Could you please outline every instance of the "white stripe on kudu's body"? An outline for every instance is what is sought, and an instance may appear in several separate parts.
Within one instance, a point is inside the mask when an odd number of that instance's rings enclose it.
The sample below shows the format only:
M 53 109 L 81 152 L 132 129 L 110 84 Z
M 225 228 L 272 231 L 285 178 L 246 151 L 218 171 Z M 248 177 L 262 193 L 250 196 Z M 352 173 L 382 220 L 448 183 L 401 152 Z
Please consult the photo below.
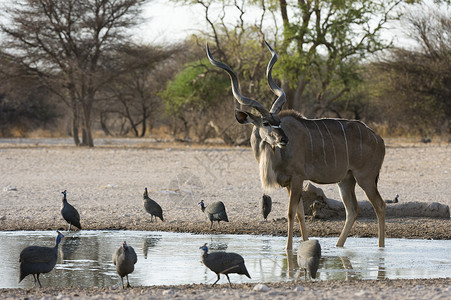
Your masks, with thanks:
M 334 160 L 334 165 L 336 169 L 337 166 L 337 157 L 336 153 L 335 144 L 334 144 L 332 136 L 326 124 L 323 120 L 322 121 L 321 119 L 322 123 L 326 129 L 331 140 L 331 144 L 333 149 L 334 156 L 333 154 Z
M 315 124 L 317 128 L 319 133 L 320 133 L 322 142 L 322 147 L 324 163 L 327 167 L 328 165 L 326 155 L 326 147 L 324 137 L 318 124 L 317 123 L 316 121 Z
M 320 119 L 312 120 L 304 118 L 298 113 L 294 111 L 280 111 L 286 100 L 285 92 L 276 85 L 271 75 L 272 68 L 277 60 L 277 56 L 273 49 L 266 43 L 272 55 L 266 71 L 267 79 L 270 89 L 278 96 L 269 111 L 256 100 L 241 95 L 237 76 L 230 67 L 214 59 L 207 44 L 207 56 L 212 64 L 224 70 L 230 75 L 234 98 L 243 106 L 256 109 L 259 116 L 247 111 L 237 110 L 235 114 L 237 121 L 243 124 L 253 124 L 253 129 L 250 142 L 255 156 L 258 161 L 262 186 L 267 190 L 279 186 L 286 187 L 289 194 L 287 250 L 292 250 L 292 243 L 294 220 L 295 214 L 298 219 L 303 240 L 308 240 L 308 232 L 306 226 L 303 205 L 301 195 L 304 179 L 323 184 L 338 183 L 340 194 L 346 210 L 346 221 L 336 246 L 343 246 L 351 228 L 357 217 L 359 210 L 354 190 L 356 182 L 363 189 L 375 210 L 378 222 L 378 247 L 384 247 L 385 235 L 385 203 L 378 192 L 377 183 L 385 152 L 384 140 L 361 122 L 341 119 Z M 323 126 L 327 133 L 322 130 Z

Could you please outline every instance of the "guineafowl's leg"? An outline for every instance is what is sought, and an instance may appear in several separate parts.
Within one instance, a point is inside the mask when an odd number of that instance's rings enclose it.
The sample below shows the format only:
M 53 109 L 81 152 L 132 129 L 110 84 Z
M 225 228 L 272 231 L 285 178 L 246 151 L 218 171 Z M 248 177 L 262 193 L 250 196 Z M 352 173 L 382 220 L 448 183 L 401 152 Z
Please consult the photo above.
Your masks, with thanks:
M 228 274 L 225 274 L 229 282 L 230 287 L 233 288 L 229 277 Z
M 220 276 L 221 275 L 217 274 L 217 280 L 211 285 L 213 286 L 220 280 Z
M 68 231 L 71 231 L 71 223 L 69 223 L 69 226 Z
M 34 283 L 33 287 L 37 286 L 36 285 L 37 279 L 36 280 L 36 275 L 34 274 L 32 274 L 34 279 Z
M 210 229 L 212 229 L 213 221 L 211 221 Z
M 42 287 L 42 286 L 40 282 L 39 277 L 40 273 L 38 273 L 37 276 L 37 281 L 40 287 L 41 289 Z
M 127 283 L 126 287 L 129 288 L 131 287 L 129 282 L 128 275 L 126 275 Z
M 121 283 L 123 290 L 125 288 L 124 285 L 123 281 L 123 277 L 121 275 L 120 279 L 121 277 Z

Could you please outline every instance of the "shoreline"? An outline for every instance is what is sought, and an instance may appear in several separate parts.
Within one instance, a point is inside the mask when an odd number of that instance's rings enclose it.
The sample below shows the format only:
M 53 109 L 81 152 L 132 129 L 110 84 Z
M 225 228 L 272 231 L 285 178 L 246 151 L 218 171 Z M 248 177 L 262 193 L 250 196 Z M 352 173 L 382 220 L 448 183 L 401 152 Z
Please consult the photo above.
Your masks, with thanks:
M 41 289 L 36 288 L 32 289 L 0 289 L 0 298 L 5 299 L 121 299 L 127 298 L 140 299 L 206 299 L 210 298 L 219 299 L 269 299 L 318 299 L 356 300 L 363 299 L 426 299 L 430 300 L 441 299 L 449 299 L 451 295 L 451 278 L 439 278 L 435 279 L 358 280 L 344 281 L 333 280 L 323 281 L 299 281 L 276 283 L 263 283 L 268 289 L 264 291 L 254 290 L 256 284 L 234 284 L 232 289 L 228 284 L 219 284 L 214 287 L 203 284 L 197 284 L 170 286 L 135 287 L 127 289 L 112 287 L 79 288 L 75 287 L 61 288 L 53 288 L 45 287 Z
M 132 222 L 110 221 L 108 227 L 104 224 L 84 219 L 83 230 L 123 230 L 177 232 L 199 234 L 245 234 L 256 235 L 287 236 L 287 223 L 286 218 L 276 219 L 255 223 L 239 224 L 239 226 L 222 222 L 220 228 L 214 227 L 210 230 L 208 221 L 192 223 L 184 221 L 162 222 L 152 223 L 144 218 L 136 217 Z M 386 218 L 386 238 L 395 238 L 443 240 L 451 240 L 451 219 L 410 217 L 404 218 Z M 42 221 L 36 225 L 33 220 L 27 219 L 21 222 L 6 219 L 0 221 L 0 231 L 22 231 L 55 230 L 65 231 L 67 227 L 63 220 Z M 335 219 L 329 220 L 315 219 L 306 215 L 306 223 L 310 237 L 338 237 L 344 224 L 344 219 Z M 375 219 L 362 219 L 358 218 L 348 237 L 377 237 L 377 223 Z M 294 236 L 300 236 L 299 227 L 296 222 Z

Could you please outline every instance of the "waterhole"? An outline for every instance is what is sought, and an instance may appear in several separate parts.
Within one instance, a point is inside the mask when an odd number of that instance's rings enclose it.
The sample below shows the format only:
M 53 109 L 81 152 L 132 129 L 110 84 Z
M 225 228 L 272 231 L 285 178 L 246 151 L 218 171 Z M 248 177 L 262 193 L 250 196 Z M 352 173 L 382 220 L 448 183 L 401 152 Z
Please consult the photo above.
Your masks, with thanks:
M 42 286 L 68 287 L 119 286 L 120 282 L 112 262 L 112 253 L 125 241 L 134 248 L 139 258 L 133 273 L 129 275 L 130 285 L 136 286 L 195 284 L 203 283 L 212 284 L 216 279 L 216 275 L 202 264 L 200 247 L 206 242 L 211 251 L 223 251 L 240 253 L 244 258 L 246 266 L 252 278 L 234 274 L 229 275 L 232 283 L 249 283 L 306 280 L 296 263 L 296 249 L 302 239 L 295 237 L 293 254 L 288 254 L 284 249 L 287 237 L 258 236 L 254 235 L 199 234 L 139 231 L 83 231 L 77 232 L 63 232 L 65 237 L 59 247 L 57 264 L 54 270 L 40 276 Z M 348 238 L 344 248 L 335 248 L 336 238 L 318 238 L 322 248 L 322 256 L 316 280 L 389 279 L 403 279 L 451 277 L 451 240 L 386 239 L 386 248 L 377 248 L 377 238 Z M 0 233 L 0 257 L 2 261 L 0 265 L 0 288 L 33 287 L 33 278 L 30 274 L 19 285 L 19 255 L 22 249 L 30 245 L 53 246 L 55 242 L 56 231 L 5 231 Z M 219 283 L 227 283 L 227 279 L 222 275 Z

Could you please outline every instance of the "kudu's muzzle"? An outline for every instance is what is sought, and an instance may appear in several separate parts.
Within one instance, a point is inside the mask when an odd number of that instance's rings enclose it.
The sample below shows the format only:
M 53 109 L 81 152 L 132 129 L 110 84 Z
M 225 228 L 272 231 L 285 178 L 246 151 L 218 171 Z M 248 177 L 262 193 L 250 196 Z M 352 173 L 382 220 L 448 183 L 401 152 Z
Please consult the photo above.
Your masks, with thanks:
M 289 140 L 288 138 L 281 127 L 279 125 L 277 128 L 273 126 L 275 135 L 274 133 L 274 135 L 276 144 L 277 147 L 282 148 L 283 148 L 288 144 Z

